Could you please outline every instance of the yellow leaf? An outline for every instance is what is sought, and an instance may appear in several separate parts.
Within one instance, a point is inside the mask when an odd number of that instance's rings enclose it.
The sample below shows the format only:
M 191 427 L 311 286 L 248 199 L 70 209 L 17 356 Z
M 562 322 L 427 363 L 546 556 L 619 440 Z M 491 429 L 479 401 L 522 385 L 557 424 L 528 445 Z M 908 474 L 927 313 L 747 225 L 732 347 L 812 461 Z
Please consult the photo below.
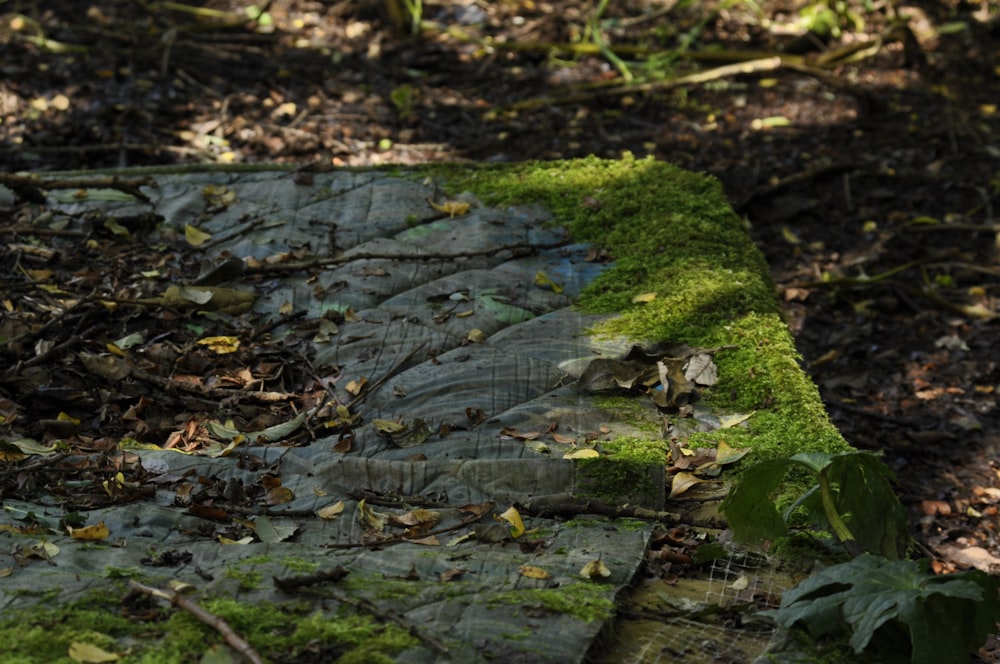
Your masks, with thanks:
M 100 664 L 110 662 L 115 662 L 121 659 L 119 655 L 105 651 L 96 645 L 78 642 L 72 642 L 68 650 L 68 655 L 73 661 L 85 664 Z
M 679 472 L 672 478 L 670 498 L 675 497 L 684 493 L 692 487 L 704 481 L 690 473 L 684 472 Z
M 71 293 L 57 286 L 49 284 L 38 284 L 37 287 L 42 290 L 48 293 L 55 295 L 71 295 Z
M 190 245 L 197 247 L 203 244 L 212 238 L 211 234 L 205 232 L 190 224 L 185 224 L 185 238 Z
M 580 576 L 587 579 L 594 579 L 594 577 L 608 578 L 611 574 L 610 569 L 605 565 L 600 557 L 595 560 L 588 563 L 580 570 Z
M 720 417 L 720 429 L 726 429 L 731 428 L 736 426 L 747 420 L 755 414 L 755 411 L 745 414 L 738 414 L 730 416 L 726 416 Z
M 471 209 L 471 205 L 468 203 L 457 201 L 446 201 L 442 204 L 437 204 L 428 198 L 428 203 L 437 211 L 447 214 L 452 218 L 466 214 Z
M 973 305 L 963 305 L 958 308 L 967 316 L 985 320 L 990 320 L 996 318 L 1000 315 L 981 304 L 978 303 Z
M 551 577 L 551 574 L 544 569 L 536 566 L 525 565 L 521 565 L 518 570 L 520 575 L 528 578 L 541 579 L 546 579 Z
M 474 328 L 468 332 L 466 338 L 469 342 L 474 343 L 481 343 L 485 341 L 488 336 L 481 330 Z
M 384 435 L 389 435 L 402 433 L 407 430 L 407 425 L 391 420 L 374 418 L 372 421 L 372 425 L 375 429 L 377 433 Z
M 102 520 L 99 524 L 80 528 L 75 528 L 69 527 L 68 530 L 71 537 L 75 539 L 90 540 L 103 540 L 109 538 L 110 530 Z
M 561 294 L 564 288 L 556 283 L 542 271 L 537 271 L 534 280 L 534 284 L 540 287 L 548 289 L 557 294 Z
M 51 270 L 45 269 L 27 269 L 23 271 L 34 281 L 46 281 L 52 278 L 54 274 Z
M 736 461 L 742 458 L 751 451 L 751 448 L 733 448 L 724 441 L 720 441 L 717 447 L 716 454 L 716 463 L 720 465 L 725 465 Z
M 207 346 L 214 352 L 218 354 L 228 354 L 236 352 L 240 346 L 240 342 L 238 338 L 230 336 L 215 336 L 204 338 L 198 341 L 197 344 Z
M 130 231 L 113 219 L 109 218 L 104 221 L 104 227 L 111 231 L 114 235 L 118 235 L 124 237 L 131 237 Z
M 344 511 L 345 505 L 342 500 L 322 508 L 315 512 L 318 517 L 322 519 L 329 520 L 334 519 Z
M 597 458 L 601 455 L 596 450 L 588 448 L 589 449 L 580 449 L 563 455 L 563 459 L 578 459 Z
M 507 522 L 509 525 L 509 532 L 512 538 L 519 538 L 525 531 L 525 527 L 518 511 L 515 507 L 510 507 L 495 519 Z
M 367 377 L 362 377 L 358 380 L 350 380 L 345 387 L 345 390 L 352 396 L 359 396 L 368 383 Z
M 632 303 L 649 303 L 654 301 L 657 297 L 657 292 L 650 292 L 637 295 L 632 298 Z
M 387 519 L 387 515 L 376 511 L 367 506 L 366 502 L 363 498 L 358 505 L 358 520 L 366 529 L 371 531 L 380 532 L 384 529 Z
M 788 243 L 793 245 L 797 245 L 801 243 L 801 239 L 799 237 L 792 229 L 787 226 L 783 226 L 781 230 L 783 239 Z
M 80 425 L 80 420 L 71 416 L 64 412 L 59 412 L 56 419 L 60 421 L 70 422 L 76 425 Z

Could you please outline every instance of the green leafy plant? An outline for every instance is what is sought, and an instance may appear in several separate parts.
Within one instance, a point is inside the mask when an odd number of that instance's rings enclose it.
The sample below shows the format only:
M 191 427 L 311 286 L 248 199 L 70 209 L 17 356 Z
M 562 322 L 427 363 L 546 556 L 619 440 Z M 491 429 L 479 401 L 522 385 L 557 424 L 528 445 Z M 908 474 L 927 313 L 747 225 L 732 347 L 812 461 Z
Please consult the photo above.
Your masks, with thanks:
M 1000 580 L 978 571 L 942 576 L 931 576 L 925 563 L 903 560 L 890 561 L 880 556 L 863 555 L 848 562 L 830 567 L 783 594 L 781 608 L 763 613 L 783 626 L 790 627 L 801 621 L 815 637 L 850 630 L 850 644 L 856 653 L 863 652 L 878 631 L 881 640 L 892 640 L 892 633 L 907 632 L 911 648 L 909 661 L 915 664 L 966 664 L 969 660 L 968 653 L 975 651 L 995 629 L 1000 617 Z
M 804 453 L 785 458 L 765 461 L 746 470 L 720 508 L 727 518 L 737 541 L 755 543 L 775 539 L 788 533 L 788 521 L 796 514 L 804 514 L 810 525 L 829 531 L 852 557 L 864 552 L 879 554 L 891 560 L 897 560 L 903 556 L 908 546 L 907 513 L 892 490 L 893 473 L 875 455 L 865 452 L 848 452 L 838 454 Z M 792 469 L 806 472 L 816 479 L 816 484 L 806 490 L 782 515 L 773 501 L 773 496 Z
M 401 119 L 406 120 L 412 117 L 419 93 L 417 89 L 408 84 L 403 84 L 393 89 L 390 93 L 390 99 L 397 113 Z

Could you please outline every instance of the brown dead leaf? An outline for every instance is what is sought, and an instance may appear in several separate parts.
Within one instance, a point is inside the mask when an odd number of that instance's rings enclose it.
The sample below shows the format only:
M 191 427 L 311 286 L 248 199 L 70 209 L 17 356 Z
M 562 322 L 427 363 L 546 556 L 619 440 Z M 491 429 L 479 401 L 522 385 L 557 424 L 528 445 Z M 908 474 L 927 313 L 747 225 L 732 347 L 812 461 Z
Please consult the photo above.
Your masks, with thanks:
M 344 454 L 349 453 L 353 447 L 354 437 L 353 433 L 340 434 L 338 441 L 333 447 L 333 451 Z
M 337 517 L 344 511 L 345 505 L 343 500 L 319 509 L 314 513 L 320 518 L 326 520 L 331 520 Z
M 439 574 L 439 581 L 444 583 L 458 579 L 466 573 L 466 570 L 458 568 L 452 568 Z
M 924 500 L 919 503 L 924 514 L 929 516 L 942 515 L 950 515 L 952 512 L 951 506 L 948 502 L 939 500 Z
M 673 498 L 683 494 L 692 487 L 705 481 L 690 473 L 684 472 L 678 472 L 673 476 L 671 484 L 671 491 L 669 497 Z
M 396 516 L 391 516 L 390 521 L 395 525 L 399 525 L 409 527 L 430 525 L 438 523 L 441 518 L 440 513 L 422 508 L 418 508 L 409 512 Z
M 268 505 L 277 505 L 284 504 L 293 500 L 294 498 L 294 494 L 292 490 L 286 487 L 280 486 L 268 491 L 265 498 L 265 503 Z

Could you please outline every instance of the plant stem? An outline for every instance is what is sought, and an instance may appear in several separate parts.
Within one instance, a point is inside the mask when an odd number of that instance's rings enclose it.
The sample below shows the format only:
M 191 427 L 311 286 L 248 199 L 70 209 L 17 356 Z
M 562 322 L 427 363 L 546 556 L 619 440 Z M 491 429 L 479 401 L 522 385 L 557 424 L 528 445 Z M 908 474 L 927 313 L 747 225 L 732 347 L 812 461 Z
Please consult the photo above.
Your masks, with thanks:
M 824 512 L 834 534 L 843 545 L 850 555 L 855 556 L 859 555 L 861 551 L 857 544 L 855 538 L 835 507 L 831 486 L 825 469 L 818 473 L 820 492 Z

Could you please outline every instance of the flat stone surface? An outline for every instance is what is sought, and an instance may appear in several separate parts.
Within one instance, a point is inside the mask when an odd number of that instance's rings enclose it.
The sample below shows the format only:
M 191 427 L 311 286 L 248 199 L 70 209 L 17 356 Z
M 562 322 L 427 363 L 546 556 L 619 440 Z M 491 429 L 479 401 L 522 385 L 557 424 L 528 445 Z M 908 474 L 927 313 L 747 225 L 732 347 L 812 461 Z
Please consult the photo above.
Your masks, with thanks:
M 253 312 L 264 318 L 303 309 L 311 319 L 336 311 L 341 321 L 327 338 L 314 340 L 307 356 L 314 367 L 336 366 L 340 395 L 347 381 L 382 381 L 356 406 L 359 417 L 349 451 L 337 451 L 339 436 L 319 437 L 305 447 L 249 441 L 227 456 L 191 456 L 167 450 L 137 450 L 143 466 L 165 479 L 150 501 L 97 510 L 87 522 L 105 521 L 117 546 L 98 549 L 58 534 L 47 538 L 61 550 L 50 562 L 19 566 L 0 585 L 0 605 L 6 612 L 31 604 L 24 590 L 58 589 L 60 601 L 108 588 L 107 570 L 138 570 L 139 578 L 158 585 L 174 579 L 192 584 L 202 598 L 223 595 L 249 602 L 292 600 L 273 587 L 271 577 L 291 577 L 305 563 L 326 571 L 340 565 L 350 571 L 350 592 L 404 619 L 447 646 L 447 654 L 426 645 L 404 652 L 398 661 L 582 661 L 611 616 L 547 609 L 530 591 L 557 588 L 591 600 L 614 600 L 642 565 L 653 522 L 584 517 L 571 522 L 524 513 L 525 525 L 544 546 L 522 549 L 493 516 L 511 507 L 594 501 L 665 510 L 664 467 L 648 467 L 652 492 L 633 486 L 614 497 L 594 495 L 570 452 L 625 436 L 645 437 L 660 418 L 656 407 L 644 397 L 626 414 L 607 407 L 603 399 L 578 389 L 577 380 L 594 358 L 624 358 L 635 340 L 596 338 L 591 331 L 604 317 L 580 312 L 572 306 L 584 288 L 607 266 L 588 260 L 588 247 L 575 242 L 546 210 L 533 205 L 495 210 L 468 196 L 469 211 L 451 218 L 427 201 L 445 201 L 436 182 L 378 171 L 315 174 L 307 185 L 284 171 L 153 174 L 158 186 L 143 188 L 150 202 L 93 195 L 85 201 L 59 195 L 58 209 L 74 215 L 96 207 L 117 216 L 156 211 L 175 232 L 192 223 L 214 238 L 202 252 L 206 274 L 229 257 L 264 261 L 286 253 L 322 262 L 320 269 L 275 274 L 257 285 Z M 176 486 L 166 478 L 198 477 L 245 487 L 258 481 L 264 466 L 295 498 L 268 510 L 270 525 L 296 533 L 280 541 L 225 545 L 197 535 L 203 519 L 175 506 Z M 398 496 L 400 506 L 375 508 L 397 516 L 424 502 L 440 514 L 438 543 L 431 546 L 394 539 L 378 544 L 359 520 L 361 496 Z M 190 552 L 191 561 L 170 570 L 148 567 L 150 550 Z M 59 514 L 58 508 L 6 501 L 2 522 L 29 511 Z M 600 559 L 611 575 L 595 581 L 580 577 L 581 568 Z M 343 501 L 345 508 L 339 519 L 320 519 L 312 512 Z M 378 429 L 378 420 L 405 425 L 405 432 L 391 436 Z M 718 415 L 705 412 L 695 419 L 695 428 L 712 428 Z M 542 568 L 549 578 L 526 577 L 523 566 Z M 482 506 L 482 518 L 469 520 L 468 504 Z M 385 585 L 406 587 L 385 600 Z M 240 461 L 248 456 L 260 460 L 252 469 Z M 439 580 L 459 568 L 458 581 Z M 248 585 L 237 579 L 256 577 L 262 582 Z M 550 435 L 556 422 L 562 443 Z M 321 609 L 335 613 L 336 602 Z

